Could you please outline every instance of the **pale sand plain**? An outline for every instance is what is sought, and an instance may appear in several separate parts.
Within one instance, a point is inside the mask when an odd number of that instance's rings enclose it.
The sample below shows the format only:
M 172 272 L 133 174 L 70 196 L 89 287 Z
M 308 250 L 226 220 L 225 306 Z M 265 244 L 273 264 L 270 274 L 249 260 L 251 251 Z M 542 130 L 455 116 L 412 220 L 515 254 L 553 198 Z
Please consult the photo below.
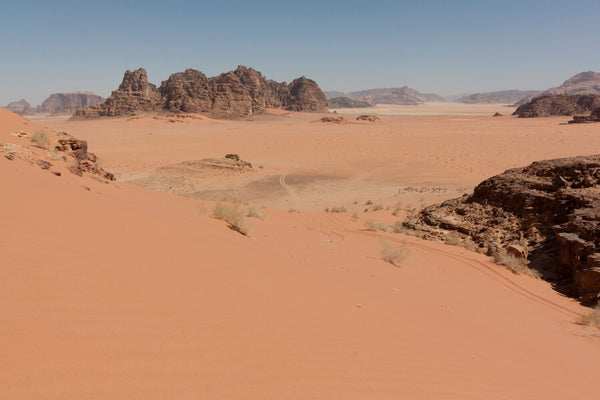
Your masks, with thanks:
M 588 399 L 597 396 L 597 361 L 600 356 L 600 341 L 595 330 L 575 323 L 585 308 L 553 291 L 547 283 L 507 271 L 480 254 L 399 234 L 364 231 L 363 223 L 369 218 L 392 222 L 391 210 L 399 202 L 413 208 L 467 192 L 483 178 L 538 159 L 590 154 L 600 150 L 600 125 L 564 126 L 565 118 L 519 120 L 511 117 L 381 116 L 381 123 L 324 124 L 315 122 L 321 115 L 276 113 L 245 121 L 123 119 L 70 122 L 58 117 L 36 121 L 86 140 L 108 170 L 115 172 L 120 181 L 108 184 L 64 172 L 59 177 L 26 162 L 0 157 L 2 193 L 0 248 L 0 349 L 4 366 L 0 375 L 0 397 L 12 399 L 243 399 L 393 399 Z M 212 176 L 201 170 L 188 183 L 155 172 L 161 168 L 189 160 L 220 157 L 233 152 L 257 166 L 253 172 Z M 209 216 L 214 199 L 233 197 L 263 208 L 266 220 L 253 219 L 249 237 L 244 237 Z M 27 146 L 28 140 L 10 135 L 19 130 L 33 131 L 41 127 L 0 109 L 0 141 Z M 380 259 L 383 238 L 397 245 L 405 241 L 408 255 L 397 268 Z M 368 199 L 383 204 L 384 210 L 363 212 Z M 347 205 L 348 213 L 324 213 L 322 207 Z M 130 182 L 171 193 L 148 190 L 124 182 Z M 351 221 L 352 210 L 360 214 L 357 222 Z M 39 157 L 53 155 L 34 148 Z

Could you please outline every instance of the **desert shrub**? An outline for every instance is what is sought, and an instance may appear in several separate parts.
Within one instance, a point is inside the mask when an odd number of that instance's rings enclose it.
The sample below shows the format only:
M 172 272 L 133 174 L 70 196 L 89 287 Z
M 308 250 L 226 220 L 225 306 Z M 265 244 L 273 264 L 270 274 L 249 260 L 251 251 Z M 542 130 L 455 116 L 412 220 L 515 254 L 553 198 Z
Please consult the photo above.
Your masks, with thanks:
M 503 249 L 499 249 L 493 252 L 494 259 L 498 264 L 503 265 L 510 269 L 513 273 L 528 275 L 535 278 L 540 278 L 540 275 L 538 271 L 530 269 L 527 264 L 527 260 L 521 257 L 516 257 Z
M 45 130 L 37 130 L 28 135 L 30 139 L 30 140 L 39 147 L 42 148 L 47 149 L 50 145 L 50 141 Z
M 365 205 L 372 205 L 373 203 L 373 201 L 371 200 L 367 200 L 365 203 Z
M 229 228 L 247 236 L 249 231 L 249 224 L 246 218 L 246 213 L 236 204 L 232 205 L 228 205 L 220 203 L 214 205 L 212 217 L 218 219 L 223 220 L 228 224 Z
M 577 323 L 583 325 L 595 327 L 600 329 L 600 303 L 596 307 L 587 313 L 582 315 L 578 318 Z
M 403 260 L 407 257 L 409 252 L 404 242 L 399 245 L 395 247 L 388 241 L 383 241 L 381 251 L 381 258 L 385 261 L 395 266 L 399 266 Z
M 336 213 L 344 213 L 347 211 L 345 207 L 341 206 L 336 206 L 329 208 L 325 208 L 325 212 Z
M 255 207 L 250 207 L 248 210 L 247 216 L 249 217 L 253 217 L 258 218 L 262 220 L 266 220 L 266 216 L 259 210 Z
M 294 208 L 291 208 L 287 211 L 290 213 L 298 213 L 299 215 L 300 211 L 299 210 Z
M 383 210 L 384 207 L 383 204 L 375 204 L 374 206 L 373 204 L 372 211 L 376 211 Z
M 366 221 L 364 227 L 365 225 L 366 230 L 373 231 L 379 231 L 390 232 L 390 228 L 389 225 L 382 223 L 377 223 L 371 219 L 370 219 Z
M 424 238 L 424 233 L 421 231 L 416 230 L 409 228 L 408 227 L 404 225 L 403 221 L 397 220 L 394 224 L 391 230 L 395 233 L 400 233 L 420 238 Z

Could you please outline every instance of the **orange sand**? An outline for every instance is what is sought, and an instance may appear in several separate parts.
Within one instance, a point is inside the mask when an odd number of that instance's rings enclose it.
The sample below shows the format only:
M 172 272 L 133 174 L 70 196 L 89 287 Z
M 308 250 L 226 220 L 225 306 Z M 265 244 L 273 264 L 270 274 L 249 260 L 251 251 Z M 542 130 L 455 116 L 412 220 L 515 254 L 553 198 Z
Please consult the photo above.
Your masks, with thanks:
M 277 182 L 284 194 L 264 193 L 266 221 L 252 218 L 251 238 L 244 237 L 204 214 L 213 203 L 151 191 L 119 182 L 108 184 L 66 173 L 59 177 L 23 161 L 0 158 L 0 179 L 2 183 L 0 297 L 0 399 L 483 399 L 588 399 L 597 397 L 597 361 L 600 357 L 600 342 L 592 330 L 574 323 L 585 308 L 558 294 L 542 281 L 514 274 L 466 250 L 395 234 L 366 232 L 362 224 L 367 218 L 388 219 L 391 211 L 361 213 L 359 222 L 352 222 L 349 213 L 331 214 L 309 210 L 343 202 L 354 208 L 353 200 L 397 201 L 398 187 L 422 184 L 425 204 L 436 196 L 453 197 L 457 191 L 431 192 L 431 187 L 470 187 L 485 176 L 540 158 L 592 153 L 599 145 L 598 125 L 560 126 L 562 119 L 530 120 L 475 118 L 457 122 L 447 117 L 384 117 L 380 124 L 324 125 L 312 122 L 314 115 L 291 115 L 244 122 L 206 120 L 180 123 L 159 120 L 74 122 L 40 121 L 88 140 L 107 168 L 125 179 L 172 163 L 237 152 L 245 159 L 264 166 L 255 177 L 327 175 L 333 179 L 313 181 L 299 188 L 288 182 L 298 201 Z M 30 131 L 40 128 L 0 108 L 0 141 L 27 145 L 28 140 L 9 135 L 19 129 Z M 399 268 L 382 261 L 379 253 L 383 237 L 395 243 L 406 241 L 410 252 Z M 246 187 L 248 176 L 220 176 L 226 186 Z M 288 213 L 291 206 L 298 206 L 300 213 Z

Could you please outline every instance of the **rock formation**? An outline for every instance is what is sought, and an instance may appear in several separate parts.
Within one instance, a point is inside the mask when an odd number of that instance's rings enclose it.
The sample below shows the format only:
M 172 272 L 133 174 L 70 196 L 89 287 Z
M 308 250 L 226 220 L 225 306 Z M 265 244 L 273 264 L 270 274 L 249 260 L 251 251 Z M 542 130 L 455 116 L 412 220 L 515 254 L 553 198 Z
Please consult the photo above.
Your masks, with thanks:
M 360 108 L 371 107 L 375 105 L 375 103 L 371 97 L 367 96 L 360 98 L 356 100 L 351 99 L 348 97 L 343 96 L 341 97 L 336 97 L 328 99 L 330 109 L 339 108 Z
M 470 238 L 484 251 L 490 253 L 510 247 L 513 253 L 520 248 L 532 267 L 540 272 L 544 278 L 585 302 L 596 302 L 600 295 L 600 180 L 600 155 L 540 161 L 523 168 L 512 169 L 486 180 L 476 187 L 473 194 L 425 208 L 418 216 L 405 222 L 405 226 L 422 230 L 426 236 L 443 237 L 447 231 L 453 231 Z
M 600 96 L 600 73 L 591 71 L 587 71 L 575 75 L 567 80 L 560 86 L 549 89 L 542 93 L 542 96 L 563 94 L 574 95 L 595 94 Z
M 142 68 L 132 71 L 126 71 L 122 82 L 117 90 L 113 91 L 110 97 L 103 103 L 85 109 L 79 110 L 75 113 L 75 117 L 125 116 L 129 116 L 145 112 L 155 112 L 160 109 L 161 97 L 159 92 L 155 85 L 149 83 L 147 77 L 146 71 Z
M 22 115 L 31 114 L 35 113 L 35 110 L 26 100 L 22 99 L 21 100 L 17 102 L 12 102 L 7 105 L 8 106 L 3 107 L 8 110 L 16 113 Z
M 551 95 L 535 98 L 528 103 L 519 106 L 513 115 L 517 115 L 522 118 L 557 116 L 571 116 L 575 114 L 588 114 L 593 110 L 600 107 L 600 95 L 570 95 L 561 94 L 557 95 Z
M 148 82 L 146 71 L 141 68 L 133 72 L 127 70 L 122 84 L 103 104 L 78 112 L 76 117 L 117 116 L 127 116 L 144 113 L 172 112 L 177 113 L 205 113 L 217 118 L 233 118 L 248 117 L 262 112 L 267 108 L 282 108 L 292 111 L 327 112 L 327 101 L 323 93 L 315 82 L 304 77 L 299 78 L 288 84 L 267 80 L 260 72 L 240 65 L 235 71 L 231 71 L 209 79 L 202 72 L 192 69 L 173 74 L 157 88 Z
M 510 90 L 506 90 L 502 91 L 477 93 L 464 97 L 460 102 L 467 104 L 513 104 L 529 96 L 534 96 L 540 94 L 542 91 L 532 91 Z
M 571 123 L 591 123 L 600 122 L 600 108 L 596 108 L 589 116 L 573 116 L 573 120 L 568 122 Z
M 75 92 L 73 93 L 56 93 L 52 94 L 39 106 L 35 109 L 39 113 L 49 113 L 53 114 L 62 113 L 72 113 L 78 110 L 96 105 L 102 103 L 105 99 L 90 92 Z

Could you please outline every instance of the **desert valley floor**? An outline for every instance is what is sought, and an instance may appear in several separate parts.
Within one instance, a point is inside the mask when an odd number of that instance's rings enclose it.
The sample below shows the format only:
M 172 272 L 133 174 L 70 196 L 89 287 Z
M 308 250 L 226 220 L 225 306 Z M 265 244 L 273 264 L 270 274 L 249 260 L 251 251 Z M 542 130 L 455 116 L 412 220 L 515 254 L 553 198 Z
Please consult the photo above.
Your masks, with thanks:
M 522 119 L 509 116 L 514 109 L 500 106 L 441 106 L 425 108 L 424 115 L 409 115 L 406 107 L 380 116 L 381 122 L 357 122 L 351 114 L 340 124 L 318 122 L 323 114 L 271 111 L 247 121 L 214 120 L 201 116 L 144 117 L 69 121 L 65 116 L 37 116 L 29 121 L 0 108 L 0 143 L 54 164 L 49 170 L 19 158 L 0 157 L 1 204 L 0 265 L 0 399 L 559 399 L 591 399 L 596 397 L 600 340 L 597 331 L 576 322 L 588 309 L 554 291 L 548 283 L 511 272 L 484 255 L 398 233 L 366 231 L 365 222 L 392 224 L 425 206 L 468 193 L 483 179 L 536 160 L 600 153 L 600 124 L 565 125 L 569 117 Z M 54 153 L 31 146 L 30 140 L 15 133 L 37 131 L 45 127 L 86 140 L 106 170 L 114 173 L 118 181 L 106 183 L 89 176 L 79 177 L 68 172 Z M 214 203 L 234 200 L 239 207 L 258 207 L 266 219 L 252 218 L 248 238 L 210 216 Z M 384 239 L 409 251 L 399 267 L 382 261 L 380 252 Z M 234 171 L 215 168 L 213 163 L 230 152 L 251 163 L 253 167 Z M 344 207 L 346 212 L 332 213 L 323 210 Z M 497 110 L 506 116 L 490 117 Z

